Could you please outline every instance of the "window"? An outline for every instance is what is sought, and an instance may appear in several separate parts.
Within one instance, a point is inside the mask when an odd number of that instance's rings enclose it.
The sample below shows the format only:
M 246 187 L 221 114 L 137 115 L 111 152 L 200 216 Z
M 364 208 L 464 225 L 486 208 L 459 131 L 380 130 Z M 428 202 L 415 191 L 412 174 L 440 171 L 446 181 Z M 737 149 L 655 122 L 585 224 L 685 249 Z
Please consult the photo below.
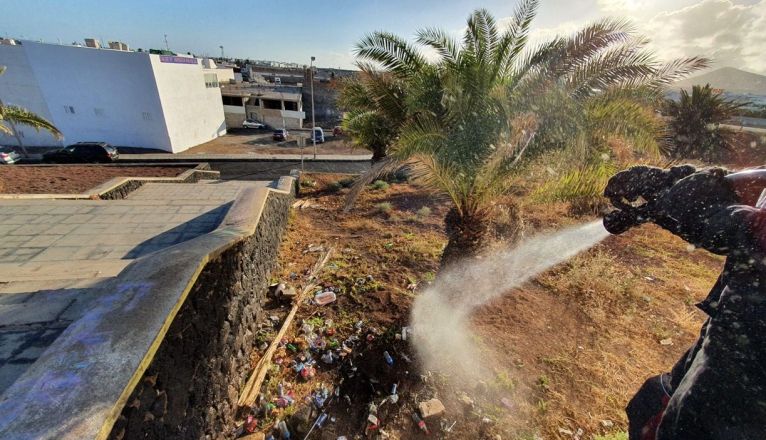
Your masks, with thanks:
M 70 114 L 75 114 L 75 110 L 73 106 L 64 106 L 65 109 L 65 113 Z
M 280 100 L 267 99 L 263 99 L 263 107 L 267 109 L 275 109 L 280 110 L 282 109 Z
M 215 88 L 219 87 L 218 79 L 216 74 L 204 74 L 205 86 L 208 88 Z
M 222 99 L 223 105 L 236 106 L 242 107 L 243 105 L 243 98 L 238 96 L 222 96 Z
M 151 121 L 152 119 L 151 113 L 147 112 L 142 112 L 142 118 L 146 121 Z
M 298 109 L 298 103 L 294 101 L 286 101 L 284 102 L 285 110 L 297 111 Z

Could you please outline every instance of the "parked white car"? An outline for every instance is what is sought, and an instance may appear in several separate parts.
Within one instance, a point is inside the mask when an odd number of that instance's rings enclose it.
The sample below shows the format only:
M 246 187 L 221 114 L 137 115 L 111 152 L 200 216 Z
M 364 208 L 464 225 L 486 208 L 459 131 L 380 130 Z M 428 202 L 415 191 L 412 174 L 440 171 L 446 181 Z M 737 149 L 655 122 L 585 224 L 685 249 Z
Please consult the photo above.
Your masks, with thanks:
M 12 148 L 0 146 L 0 164 L 13 164 L 19 161 L 23 157 L 19 153 L 15 152 Z
M 245 120 L 242 124 L 242 127 L 245 128 L 262 129 L 266 128 L 265 124 L 253 120 L 247 119 L 249 120 Z

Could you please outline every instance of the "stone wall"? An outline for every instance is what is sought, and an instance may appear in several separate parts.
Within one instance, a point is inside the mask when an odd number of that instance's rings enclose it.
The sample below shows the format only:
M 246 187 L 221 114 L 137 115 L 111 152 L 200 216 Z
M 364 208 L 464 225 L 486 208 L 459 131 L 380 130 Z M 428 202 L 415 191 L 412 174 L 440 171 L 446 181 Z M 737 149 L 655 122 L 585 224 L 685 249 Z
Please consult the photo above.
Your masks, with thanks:
M 233 426 L 238 392 L 251 372 L 250 360 L 257 323 L 264 318 L 262 308 L 266 295 L 270 273 L 276 264 L 278 249 L 287 222 L 292 195 L 271 192 L 254 234 L 226 251 L 206 265 L 170 327 L 165 338 L 112 430 L 111 439 L 142 439 L 149 438 L 180 439 L 229 438 Z

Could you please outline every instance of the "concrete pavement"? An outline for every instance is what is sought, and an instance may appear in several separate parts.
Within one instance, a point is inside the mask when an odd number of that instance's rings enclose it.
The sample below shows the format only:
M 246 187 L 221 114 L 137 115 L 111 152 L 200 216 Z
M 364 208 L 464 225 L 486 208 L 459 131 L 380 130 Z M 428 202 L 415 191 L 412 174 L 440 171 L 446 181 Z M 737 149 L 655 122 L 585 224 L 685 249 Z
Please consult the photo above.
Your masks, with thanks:
M 218 227 L 238 193 L 244 188 L 267 186 L 272 182 L 211 182 L 195 184 L 146 184 L 122 200 L 0 200 L 0 394 L 13 383 L 57 337 L 69 324 L 78 319 L 99 294 L 100 285 L 121 272 L 135 259 L 206 234 Z

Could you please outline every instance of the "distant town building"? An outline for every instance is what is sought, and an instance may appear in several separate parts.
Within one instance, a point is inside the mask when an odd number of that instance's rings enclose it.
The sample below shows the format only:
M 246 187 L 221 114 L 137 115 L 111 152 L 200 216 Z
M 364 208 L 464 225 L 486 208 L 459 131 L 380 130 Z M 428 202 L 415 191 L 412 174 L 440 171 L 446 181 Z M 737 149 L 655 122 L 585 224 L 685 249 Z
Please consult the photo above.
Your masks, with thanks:
M 188 55 L 156 54 L 129 51 L 127 45 L 117 42 L 114 49 L 101 48 L 97 39 L 87 39 L 86 44 L 91 47 L 57 45 L 17 40 L 12 44 L 0 40 L 0 64 L 6 66 L 6 73 L 0 76 L 0 97 L 5 104 L 21 106 L 51 121 L 64 135 L 63 141 L 56 140 L 47 133 L 21 126 L 17 127 L 26 146 L 58 146 L 83 141 L 105 141 L 117 146 L 153 148 L 177 153 L 226 133 L 218 72 L 205 69 L 201 60 Z M 12 136 L 0 135 L 0 145 L 13 145 L 17 142 Z
M 303 127 L 303 122 L 306 116 L 303 110 L 301 88 L 292 86 L 261 86 L 245 84 L 234 86 L 224 86 L 221 90 L 227 127 L 240 127 L 246 118 L 258 121 L 274 128 L 298 129 Z

